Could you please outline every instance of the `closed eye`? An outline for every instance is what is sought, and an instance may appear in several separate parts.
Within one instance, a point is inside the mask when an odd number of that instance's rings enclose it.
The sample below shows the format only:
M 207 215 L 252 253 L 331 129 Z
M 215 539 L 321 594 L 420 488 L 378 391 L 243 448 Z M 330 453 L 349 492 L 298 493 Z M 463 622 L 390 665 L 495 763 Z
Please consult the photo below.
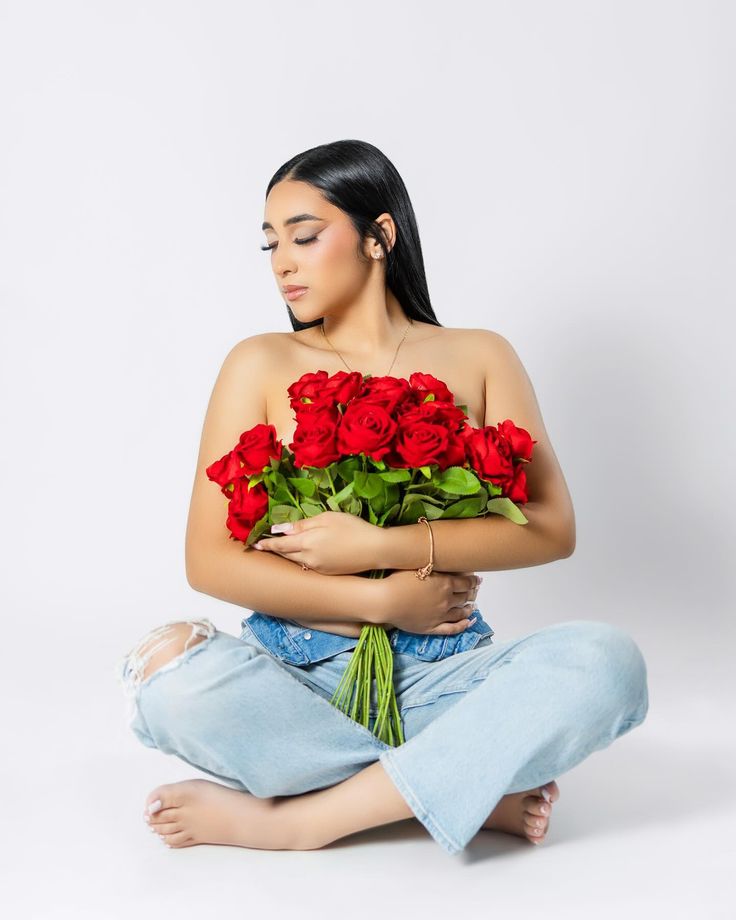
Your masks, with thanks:
M 294 242 L 300 245 L 304 245 L 312 242 L 318 240 L 318 235 L 312 236 L 314 237 L 303 239 L 295 239 Z M 263 251 L 268 251 L 276 248 L 277 243 L 275 243 L 264 246 L 259 247 Z

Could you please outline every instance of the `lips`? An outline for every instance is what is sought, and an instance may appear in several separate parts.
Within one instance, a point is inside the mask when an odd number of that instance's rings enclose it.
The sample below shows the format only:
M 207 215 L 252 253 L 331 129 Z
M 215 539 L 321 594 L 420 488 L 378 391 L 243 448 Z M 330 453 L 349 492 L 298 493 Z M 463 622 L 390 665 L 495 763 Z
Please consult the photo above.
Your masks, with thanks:
M 283 289 L 288 300 L 293 300 L 303 295 L 307 291 L 307 287 L 288 286 Z

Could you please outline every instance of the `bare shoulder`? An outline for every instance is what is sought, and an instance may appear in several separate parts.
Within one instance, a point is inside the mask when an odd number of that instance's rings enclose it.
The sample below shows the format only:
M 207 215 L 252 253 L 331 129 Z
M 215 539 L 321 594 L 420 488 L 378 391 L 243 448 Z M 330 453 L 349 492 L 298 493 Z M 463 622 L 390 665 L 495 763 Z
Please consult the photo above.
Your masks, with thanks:
M 267 332 L 252 335 L 238 341 L 232 346 L 225 359 L 225 363 L 237 364 L 262 360 L 267 360 L 272 357 L 284 335 L 283 333 Z

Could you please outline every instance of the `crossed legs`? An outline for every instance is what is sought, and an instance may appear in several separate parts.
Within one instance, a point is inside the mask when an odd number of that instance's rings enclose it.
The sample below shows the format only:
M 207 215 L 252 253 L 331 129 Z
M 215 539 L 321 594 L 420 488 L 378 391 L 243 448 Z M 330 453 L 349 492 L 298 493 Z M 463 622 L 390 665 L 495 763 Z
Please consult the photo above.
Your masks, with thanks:
M 259 797 L 209 780 L 197 779 L 158 786 L 146 798 L 144 818 L 167 846 L 177 848 L 207 843 L 265 849 L 314 849 L 326 846 L 338 839 L 369 828 L 413 818 L 414 814 L 379 762 L 374 762 L 341 782 L 329 787 L 291 796 Z M 557 784 L 552 782 L 540 787 L 504 796 L 483 825 L 483 829 L 501 831 L 525 837 L 535 843 L 541 842 L 546 832 L 552 805 L 560 795 Z M 212 632 L 181 621 L 156 631 L 136 652 L 137 678 L 145 681 L 158 670 L 164 669 L 186 650 L 202 642 Z

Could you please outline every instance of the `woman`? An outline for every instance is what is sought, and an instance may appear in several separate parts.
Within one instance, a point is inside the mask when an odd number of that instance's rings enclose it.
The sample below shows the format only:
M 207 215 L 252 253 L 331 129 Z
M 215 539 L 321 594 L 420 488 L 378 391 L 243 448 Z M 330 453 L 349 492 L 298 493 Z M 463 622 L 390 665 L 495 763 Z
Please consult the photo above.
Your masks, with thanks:
M 146 799 L 144 819 L 170 848 L 212 843 L 271 849 L 314 849 L 362 829 L 416 817 L 448 853 L 459 852 L 481 828 L 500 830 L 540 843 L 560 792 L 554 779 L 644 720 L 648 706 L 645 662 L 635 641 L 616 626 L 587 620 L 566 621 L 499 644 L 474 604 L 480 579 L 474 573 L 537 565 L 569 557 L 575 544 L 574 508 L 541 417 L 531 383 L 514 349 L 502 336 L 489 330 L 442 327 L 431 308 L 414 212 L 404 185 L 390 161 L 373 145 L 348 139 L 310 149 L 283 164 L 268 184 L 263 227 L 275 280 L 284 297 L 294 332 L 254 335 L 231 348 L 216 379 L 204 423 L 186 534 L 186 576 L 194 589 L 255 611 L 243 624 L 240 638 L 218 631 L 208 619 L 168 622 L 145 636 L 122 660 L 120 676 L 131 699 L 131 726 L 142 743 L 180 757 L 221 782 L 198 779 L 158 786 Z M 229 451 L 242 432 L 258 423 L 272 424 L 286 446 L 295 438 L 287 387 L 304 373 L 345 369 L 375 376 L 429 373 L 445 382 L 476 428 L 510 418 L 537 440 L 528 472 L 524 527 L 493 514 L 477 519 L 433 521 L 434 571 L 424 581 L 413 576 L 429 557 L 424 523 L 382 529 L 351 515 L 329 512 L 296 522 L 293 530 L 244 550 L 225 529 L 223 497 L 204 474 L 208 465 Z M 380 623 L 392 632 L 395 686 L 406 743 L 392 748 L 330 703 L 364 623 Z M 392 570 L 382 581 L 359 575 L 372 567 Z

